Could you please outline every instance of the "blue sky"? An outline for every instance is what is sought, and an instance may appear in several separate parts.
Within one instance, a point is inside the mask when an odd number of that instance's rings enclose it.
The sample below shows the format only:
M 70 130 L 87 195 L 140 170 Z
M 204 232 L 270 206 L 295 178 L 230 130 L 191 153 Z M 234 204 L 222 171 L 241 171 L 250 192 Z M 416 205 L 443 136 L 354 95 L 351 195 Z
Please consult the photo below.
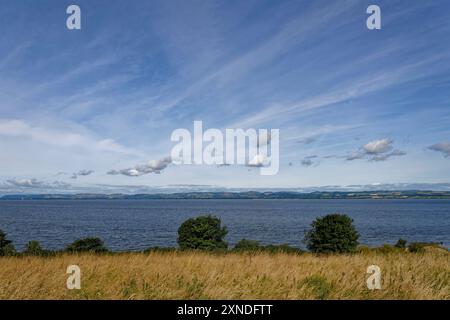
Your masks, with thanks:
M 10 1 L 3 0 L 0 14 L 0 193 L 25 192 L 129 192 L 222 187 L 233 188 L 284 188 L 301 189 L 306 187 L 358 185 L 362 188 L 387 184 L 438 183 L 442 186 L 450 181 L 450 3 L 446 1 L 175 1 Z M 192 130 L 193 120 L 202 120 L 206 128 L 280 128 L 280 172 L 273 176 L 261 176 L 258 170 L 243 166 L 163 165 L 160 174 L 151 173 L 137 177 L 106 174 L 111 170 L 120 170 L 167 157 L 174 143 L 170 141 L 171 132 L 179 127 Z M 69 31 L 66 27 L 66 7 L 74 3 L 81 7 L 82 29 Z M 371 4 L 380 5 L 382 15 L 382 30 L 366 29 L 366 8 Z

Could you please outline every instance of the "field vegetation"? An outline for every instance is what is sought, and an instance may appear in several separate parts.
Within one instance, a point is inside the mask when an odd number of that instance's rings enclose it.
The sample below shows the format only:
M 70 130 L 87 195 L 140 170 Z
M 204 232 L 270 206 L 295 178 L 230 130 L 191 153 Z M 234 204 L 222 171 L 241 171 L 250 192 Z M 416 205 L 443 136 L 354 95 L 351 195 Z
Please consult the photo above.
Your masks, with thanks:
M 387 252 L 371 250 L 350 254 L 336 254 L 320 255 L 307 253 L 233 252 L 222 253 L 198 251 L 164 251 L 152 250 L 148 253 L 100 254 L 91 253 L 58 255 L 51 257 L 0 257 L 0 299 L 450 299 L 450 289 L 449 254 L 447 250 L 434 247 L 425 247 L 423 252 L 417 253 L 404 252 L 397 249 Z M 382 290 L 369 290 L 366 285 L 366 268 L 374 264 L 381 268 Z M 66 286 L 66 267 L 75 264 L 81 268 L 81 290 L 68 290 Z

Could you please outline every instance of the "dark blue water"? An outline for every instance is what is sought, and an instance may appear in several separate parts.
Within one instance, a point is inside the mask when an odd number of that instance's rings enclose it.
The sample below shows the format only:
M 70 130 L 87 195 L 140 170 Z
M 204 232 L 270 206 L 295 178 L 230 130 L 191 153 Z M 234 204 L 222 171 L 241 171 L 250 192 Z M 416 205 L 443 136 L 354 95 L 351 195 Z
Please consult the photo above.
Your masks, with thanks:
M 274 244 L 287 243 L 297 247 L 303 247 L 301 240 L 310 224 L 316 217 L 336 212 L 347 214 L 353 218 L 360 235 L 360 242 L 372 246 L 388 243 L 395 243 L 398 238 L 403 238 L 409 241 L 441 242 L 447 249 L 450 245 L 450 200 L 174 200 L 63 200 L 41 200 L 37 201 L 0 201 L 0 229 L 6 232 L 19 250 L 28 240 L 37 240 L 48 249 L 58 249 L 81 237 L 100 236 L 111 250 L 138 250 L 153 246 L 176 246 L 177 228 L 185 219 L 199 215 L 212 214 L 220 217 L 229 230 L 227 241 L 232 245 L 242 238 L 258 240 L 265 244 Z

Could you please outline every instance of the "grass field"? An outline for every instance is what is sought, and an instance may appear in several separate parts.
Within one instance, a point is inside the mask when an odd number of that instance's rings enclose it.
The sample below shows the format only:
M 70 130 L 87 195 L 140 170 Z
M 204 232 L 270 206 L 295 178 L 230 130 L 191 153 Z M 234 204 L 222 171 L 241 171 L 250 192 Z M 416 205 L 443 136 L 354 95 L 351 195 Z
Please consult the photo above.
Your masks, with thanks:
M 386 254 L 370 252 L 351 255 L 316 256 L 308 253 L 300 255 L 293 254 L 245 253 L 212 254 L 197 252 L 167 252 L 137 253 L 106 255 L 67 255 L 43 258 L 37 257 L 0 257 L 0 299 L 450 299 L 450 257 L 448 251 L 436 249 L 422 253 L 390 253 Z M 366 282 L 368 265 L 378 265 L 382 272 L 382 290 L 367 290 Z M 81 290 L 67 290 L 66 285 L 67 276 L 66 271 L 67 265 L 77 264 L 81 269 Z

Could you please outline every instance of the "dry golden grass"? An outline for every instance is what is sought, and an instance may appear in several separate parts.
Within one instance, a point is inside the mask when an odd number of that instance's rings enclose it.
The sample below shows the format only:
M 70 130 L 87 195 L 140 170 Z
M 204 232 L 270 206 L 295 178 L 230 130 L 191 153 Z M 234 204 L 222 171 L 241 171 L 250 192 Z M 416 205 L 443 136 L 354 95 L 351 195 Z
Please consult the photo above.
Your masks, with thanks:
M 253 254 L 215 254 L 186 252 L 152 253 L 146 254 L 134 253 L 98 256 L 94 255 L 67 255 L 49 258 L 27 257 L 0 258 L 0 299 L 450 299 L 449 253 L 445 250 L 433 250 L 422 254 L 404 253 L 379 254 L 371 252 L 351 255 L 315 256 L 311 254 L 302 255 L 257 253 Z M 366 268 L 373 264 L 380 266 L 382 273 L 382 290 L 369 291 L 366 286 Z M 67 290 L 66 285 L 66 267 L 76 263 L 81 269 L 81 290 Z

